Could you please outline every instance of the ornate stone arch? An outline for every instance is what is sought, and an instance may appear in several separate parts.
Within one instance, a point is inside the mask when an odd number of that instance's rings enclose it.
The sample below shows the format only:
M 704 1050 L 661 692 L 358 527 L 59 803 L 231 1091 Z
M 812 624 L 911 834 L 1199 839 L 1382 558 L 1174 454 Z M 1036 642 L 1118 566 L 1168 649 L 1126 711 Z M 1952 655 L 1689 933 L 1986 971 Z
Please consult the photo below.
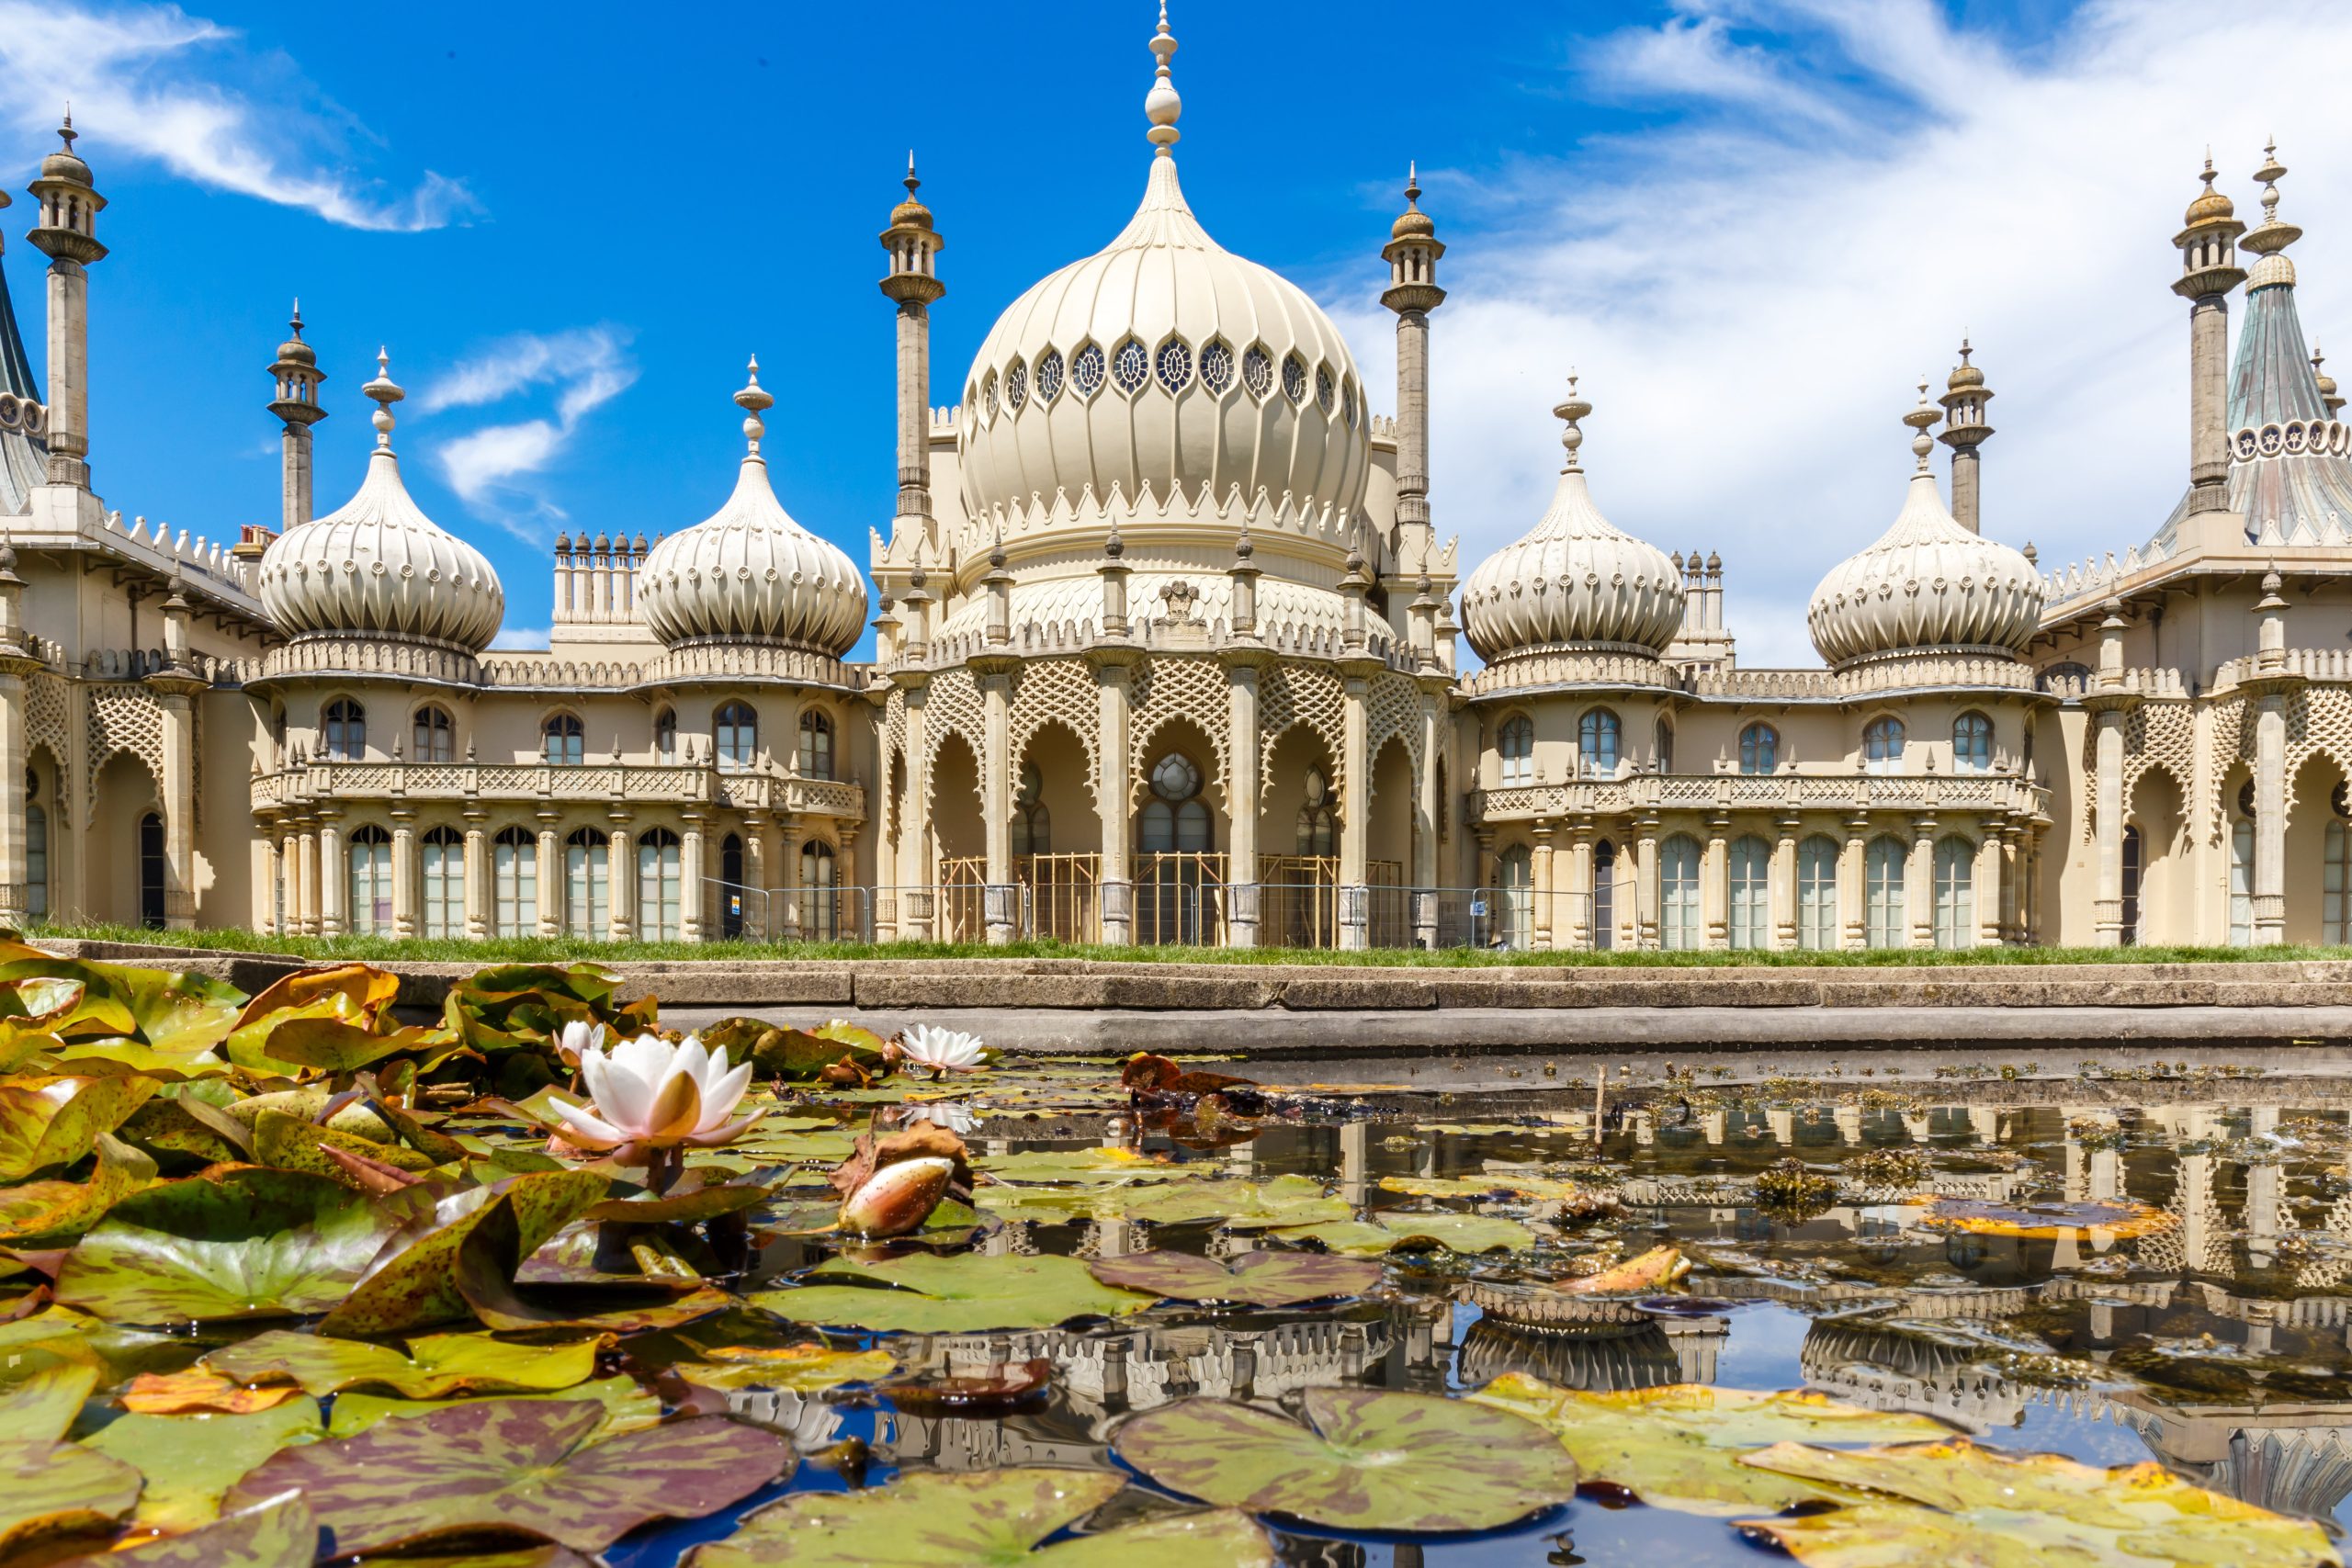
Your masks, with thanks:
M 1367 758 L 1378 757 L 1384 745 L 1392 738 L 1403 739 L 1414 774 L 1418 777 L 1423 762 L 1419 686 L 1412 678 L 1393 672 L 1383 672 L 1373 679 L 1367 696 Z
M 1335 790 L 1342 788 L 1345 765 L 1344 687 L 1337 672 L 1320 664 L 1283 662 L 1268 668 L 1261 678 L 1259 706 L 1263 740 L 1261 746 L 1261 790 L 1272 789 L 1272 759 L 1276 742 L 1294 726 L 1306 726 L 1322 743 L 1333 764 L 1332 784 Z
M 969 670 L 958 667 L 939 671 L 930 681 L 924 704 L 923 752 L 911 784 L 929 807 L 933 804 L 933 773 L 941 745 L 949 735 L 960 737 L 985 767 L 986 749 L 985 712 L 978 686 Z
M 1151 761 L 1153 741 L 1159 730 L 1178 716 L 1190 719 L 1207 739 L 1214 756 L 1216 776 L 1222 788 L 1230 789 L 1230 732 L 1227 681 L 1224 669 L 1213 660 L 1156 656 L 1138 667 L 1132 702 L 1129 778 L 1131 798 L 1142 785 Z
M 1009 756 L 1017 779 L 1020 763 L 1038 732 L 1048 723 L 1058 722 L 1074 735 L 1086 759 L 1088 789 L 1099 796 L 1101 773 L 1098 693 L 1092 671 L 1082 660 L 1072 659 L 1031 660 L 1023 666 L 1011 702 L 1009 715 Z
M 145 687 L 125 684 L 95 684 L 88 688 L 88 727 L 87 775 L 84 783 L 85 820 L 95 810 L 98 776 L 116 753 L 127 751 L 136 757 L 160 784 L 165 774 L 162 710 Z

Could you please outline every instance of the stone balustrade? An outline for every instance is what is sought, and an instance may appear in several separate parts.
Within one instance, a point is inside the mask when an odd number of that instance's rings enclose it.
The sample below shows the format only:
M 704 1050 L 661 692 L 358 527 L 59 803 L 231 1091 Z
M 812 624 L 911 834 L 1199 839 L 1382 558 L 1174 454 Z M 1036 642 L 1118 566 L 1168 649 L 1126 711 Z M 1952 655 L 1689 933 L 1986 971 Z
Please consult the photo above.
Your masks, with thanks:
M 1968 776 L 1810 775 L 1639 774 L 1613 780 L 1584 780 L 1476 791 L 1468 798 L 1474 823 L 1604 817 L 1674 811 L 1865 812 L 1892 810 L 1916 814 L 2040 814 L 2047 809 L 2049 791 L 2013 775 Z
M 645 763 L 613 761 L 579 763 L 421 763 L 402 761 L 307 762 L 252 777 L 251 807 L 257 814 L 311 810 L 332 804 L 392 800 L 534 801 L 642 806 L 718 806 L 742 810 L 863 822 L 867 812 L 862 782 L 810 779 L 778 772 L 722 768 L 700 764 Z

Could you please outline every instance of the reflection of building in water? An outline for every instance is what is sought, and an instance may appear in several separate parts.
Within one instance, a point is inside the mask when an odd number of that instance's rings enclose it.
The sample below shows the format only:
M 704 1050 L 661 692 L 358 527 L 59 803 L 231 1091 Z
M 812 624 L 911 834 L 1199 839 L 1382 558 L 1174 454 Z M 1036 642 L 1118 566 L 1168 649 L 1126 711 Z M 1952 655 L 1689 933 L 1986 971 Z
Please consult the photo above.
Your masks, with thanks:
M 1544 1330 L 1510 1324 L 1489 1314 L 1470 1326 L 1460 1346 L 1458 1377 L 1464 1385 L 1477 1386 L 1510 1372 L 1529 1374 L 1560 1386 L 1595 1393 L 1619 1392 L 1685 1382 L 1713 1383 L 1718 1352 L 1729 1325 L 1723 1317 L 1676 1319 L 1645 1316 L 1638 1323 L 1569 1330 Z

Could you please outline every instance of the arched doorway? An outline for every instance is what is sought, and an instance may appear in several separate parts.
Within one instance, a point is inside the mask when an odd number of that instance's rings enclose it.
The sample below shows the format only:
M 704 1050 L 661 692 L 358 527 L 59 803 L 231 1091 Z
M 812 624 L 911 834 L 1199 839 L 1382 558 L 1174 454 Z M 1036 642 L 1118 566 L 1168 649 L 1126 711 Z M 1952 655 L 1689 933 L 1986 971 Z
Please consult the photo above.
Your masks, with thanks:
M 739 834 L 729 833 L 724 837 L 720 848 L 720 934 L 724 940 L 734 940 L 742 936 L 746 928 L 746 900 L 750 896 L 746 889 L 744 843 Z
M 1188 749 L 1162 751 L 1147 773 L 1147 797 L 1136 817 L 1136 939 L 1138 942 L 1195 944 L 1219 931 L 1224 874 L 1216 852 L 1216 823 L 1204 796 L 1207 774 Z
M 1522 951 L 1532 944 L 1533 903 L 1532 851 L 1521 843 L 1506 849 L 1497 860 L 1495 908 L 1493 912 L 1491 945 Z
M 159 815 L 149 811 L 140 818 L 138 839 L 138 878 L 140 923 L 150 929 L 163 929 L 166 922 L 166 862 L 164 827 Z
M 1606 951 L 1616 948 L 1616 889 L 1619 858 L 1617 848 L 1611 840 L 1602 839 L 1596 843 L 1593 853 L 1593 885 L 1591 896 L 1591 940 L 1594 950 Z
M 2121 845 L 2121 905 L 2120 942 L 2121 945 L 2131 946 L 2139 944 L 2142 915 L 2142 888 L 2144 865 L 2144 840 L 2139 826 L 2126 826 Z

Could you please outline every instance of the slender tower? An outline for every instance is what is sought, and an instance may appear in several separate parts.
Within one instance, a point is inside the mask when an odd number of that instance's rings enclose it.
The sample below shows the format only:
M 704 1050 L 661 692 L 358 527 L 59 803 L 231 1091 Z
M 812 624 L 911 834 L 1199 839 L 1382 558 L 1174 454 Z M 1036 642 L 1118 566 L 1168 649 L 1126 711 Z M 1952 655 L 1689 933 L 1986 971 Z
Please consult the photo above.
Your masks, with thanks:
M 1436 280 L 1436 265 L 1447 248 L 1436 237 L 1434 220 L 1419 210 L 1417 165 L 1408 164 L 1406 210 L 1392 224 L 1392 239 L 1381 253 L 1391 267 L 1391 286 L 1381 295 L 1381 302 L 1397 314 L 1396 370 L 1397 461 L 1396 514 L 1398 526 L 1397 570 L 1421 575 L 1430 570 L 1431 541 L 1428 491 L 1429 314 L 1446 299 Z
M 47 291 L 47 340 L 49 390 L 48 479 L 51 484 L 88 491 L 87 266 L 106 257 L 107 249 L 95 238 L 95 217 L 107 204 L 94 187 L 90 167 L 72 151 L 75 140 L 69 111 L 59 131 L 63 147 L 44 158 L 40 175 L 28 187 L 39 207 L 38 222 L 27 238 L 51 259 Z
M 936 275 L 935 258 L 945 243 L 934 226 L 932 213 L 917 196 L 920 185 L 911 151 L 904 183 L 908 197 L 893 209 L 890 225 L 878 236 L 890 259 L 880 290 L 897 304 L 898 497 L 894 539 L 911 524 L 927 530 L 931 511 L 928 457 L 930 365 L 928 310 L 946 291 Z
M 2190 396 L 2191 482 L 2188 512 L 2227 511 L 2228 436 L 2227 426 L 2228 326 L 2226 295 L 2247 277 L 2236 262 L 2235 240 L 2245 231 L 2229 198 L 2212 187 L 2216 176 L 2210 155 L 2200 177 L 2206 188 L 2188 207 L 2184 227 L 2173 241 L 2183 256 L 2183 275 L 2172 287 L 2190 303 Z
M 1959 350 L 1961 363 L 1950 374 L 1947 392 L 1939 400 L 1946 412 L 1945 424 L 1938 438 L 1952 449 L 1951 510 L 1955 519 L 1972 533 L 1979 533 L 1979 446 L 1996 432 L 1986 420 L 1986 405 L 1994 393 L 1985 386 L 1983 372 L 1970 362 L 1972 348 L 1965 337 Z
M 311 519 L 313 489 L 311 426 L 328 415 L 318 400 L 318 387 L 327 377 L 318 368 L 315 352 L 302 338 L 302 321 L 298 299 L 292 307 L 289 338 L 278 346 L 277 359 L 269 368 L 276 384 L 276 395 L 267 409 L 283 422 L 281 530 L 289 530 Z

